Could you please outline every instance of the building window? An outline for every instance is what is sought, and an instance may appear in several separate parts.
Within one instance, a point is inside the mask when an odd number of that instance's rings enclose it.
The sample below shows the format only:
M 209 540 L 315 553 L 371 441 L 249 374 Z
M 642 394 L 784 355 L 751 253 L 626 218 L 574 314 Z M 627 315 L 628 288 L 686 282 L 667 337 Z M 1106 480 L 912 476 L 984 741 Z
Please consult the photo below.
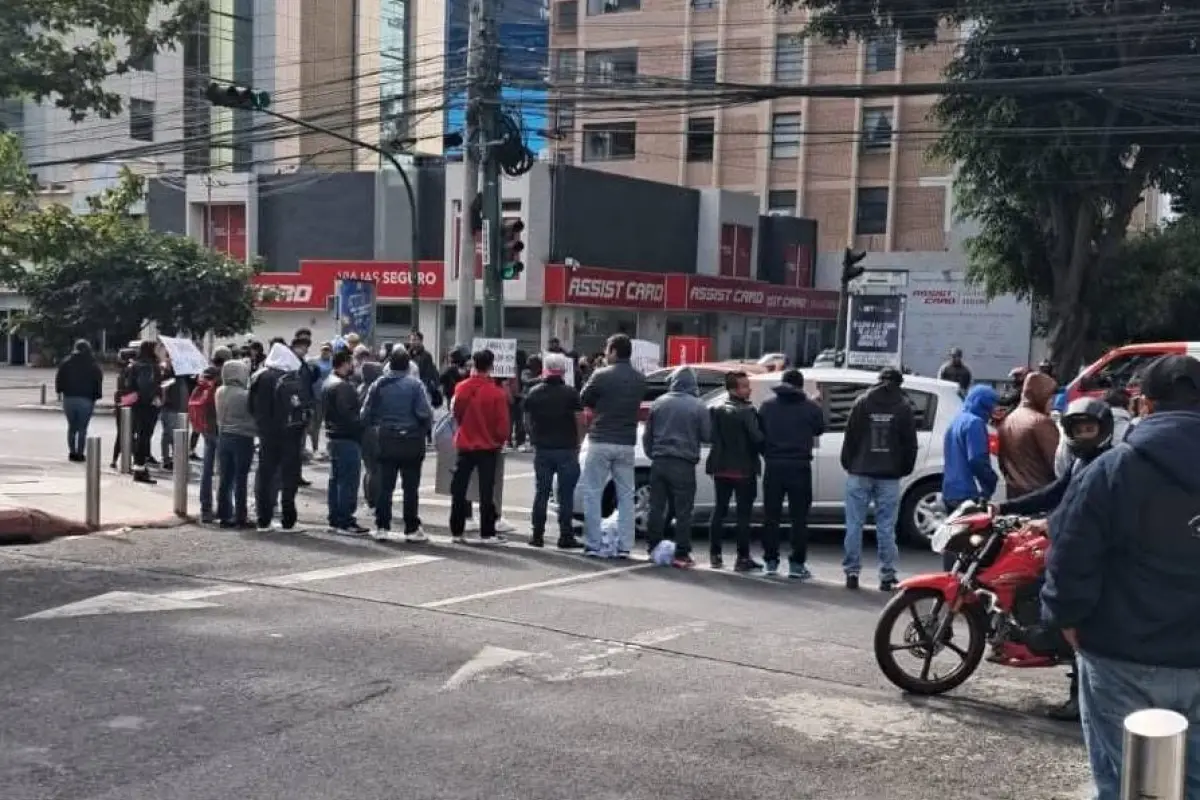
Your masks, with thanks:
M 896 67 L 897 51 L 897 37 L 893 34 L 883 34 L 867 40 L 866 45 L 866 72 L 870 74 L 893 71 Z
M 552 78 L 555 83 L 562 85 L 570 85 L 576 83 L 578 67 L 578 52 L 573 49 L 559 49 L 554 52 Z
M 687 129 L 687 162 L 712 162 L 714 153 L 714 118 L 689 118 Z
M 578 4 L 577 0 L 568 0 L 565 2 L 559 2 L 556 6 L 556 25 L 558 32 L 566 34 L 572 34 L 577 31 L 578 17 Z
M 588 162 L 631 160 L 636 157 L 636 122 L 625 122 L 603 123 L 583 126 L 583 161 Z
M 793 190 L 772 190 L 768 192 L 768 215 L 777 216 L 794 216 L 796 211 L 797 199 L 797 192 Z
M 878 235 L 886 233 L 888 210 L 888 189 L 884 187 L 858 188 L 857 195 L 857 206 L 855 228 L 855 235 Z
M 775 114 L 772 121 L 771 142 L 771 159 L 794 158 L 798 156 L 800 151 L 801 123 L 801 115 L 797 113 L 787 113 L 783 114 Z
M 154 142 L 154 102 L 135 98 L 129 100 L 129 138 L 139 141 Z
M 892 109 L 864 109 L 862 121 L 862 146 L 865 151 L 874 152 L 886 151 L 890 149 L 893 130 L 892 117 Z
M 603 85 L 629 82 L 637 78 L 638 66 L 638 50 L 634 48 L 589 51 L 585 53 L 585 79 L 586 83 Z
M 641 10 L 641 0 L 587 0 L 587 14 L 590 16 L 613 13 L 617 13 Z
M 698 42 L 693 44 L 690 62 L 690 79 L 693 84 L 712 85 L 717 82 L 717 71 L 718 57 L 717 42 Z
M 129 67 L 134 70 L 141 72 L 153 72 L 155 68 L 155 50 L 151 49 L 138 53 L 130 53 Z
M 705 11 L 717 9 L 717 0 L 692 0 L 691 4 L 693 9 L 697 11 Z
M 777 84 L 803 84 L 805 76 L 805 40 L 803 35 L 797 33 L 781 34 L 776 37 L 775 50 L 775 62 L 774 79 Z

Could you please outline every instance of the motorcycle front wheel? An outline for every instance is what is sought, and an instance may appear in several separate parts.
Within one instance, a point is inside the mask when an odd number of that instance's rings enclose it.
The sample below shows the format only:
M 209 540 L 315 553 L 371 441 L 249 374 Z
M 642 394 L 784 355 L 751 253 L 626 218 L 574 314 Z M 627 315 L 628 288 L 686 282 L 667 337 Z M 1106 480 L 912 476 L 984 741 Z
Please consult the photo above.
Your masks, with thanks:
M 923 695 L 938 695 L 954 689 L 965 681 L 976 671 L 984 655 L 987 643 L 988 627 L 986 615 L 978 604 L 967 605 L 958 613 L 951 612 L 941 593 L 933 589 L 907 589 L 895 595 L 882 611 L 875 630 L 874 649 L 878 666 L 891 683 L 906 692 Z M 934 669 L 935 660 L 944 655 L 958 659 L 958 664 L 943 675 Z M 939 642 L 934 641 L 935 633 L 948 614 L 952 617 L 952 626 Z

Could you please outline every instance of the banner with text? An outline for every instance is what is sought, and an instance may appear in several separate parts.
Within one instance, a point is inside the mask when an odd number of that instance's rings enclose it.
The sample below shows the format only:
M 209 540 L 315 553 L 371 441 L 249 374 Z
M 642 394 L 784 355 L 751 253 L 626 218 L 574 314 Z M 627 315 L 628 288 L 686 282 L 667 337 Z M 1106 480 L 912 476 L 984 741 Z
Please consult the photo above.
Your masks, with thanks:
M 847 332 L 847 366 L 879 368 L 889 366 L 901 369 L 904 307 L 904 297 L 899 295 L 872 296 L 868 295 L 856 295 L 850 297 Z
M 509 378 L 517 376 L 516 361 L 517 339 L 504 339 L 478 338 L 472 339 L 471 352 L 475 353 L 485 349 L 490 350 L 495 357 L 492 376 L 498 378 Z
M 373 280 L 353 279 L 340 279 L 337 284 L 336 305 L 337 316 L 336 335 L 342 338 L 356 333 L 364 344 L 372 344 L 374 340 L 377 301 L 378 297 L 376 284 Z

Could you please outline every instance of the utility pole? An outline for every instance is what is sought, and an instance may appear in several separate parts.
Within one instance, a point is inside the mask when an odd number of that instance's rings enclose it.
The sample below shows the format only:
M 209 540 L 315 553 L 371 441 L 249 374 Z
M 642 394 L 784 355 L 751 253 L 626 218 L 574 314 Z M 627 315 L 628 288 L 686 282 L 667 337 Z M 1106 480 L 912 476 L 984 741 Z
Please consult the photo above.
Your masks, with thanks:
M 499 57 L 495 5 L 500 0 L 480 0 L 479 47 L 483 70 L 479 77 L 480 117 L 485 146 L 482 159 L 483 175 L 483 200 L 482 207 L 486 240 L 481 243 L 485 249 L 483 278 L 484 284 L 483 325 L 485 338 L 503 338 L 504 284 L 502 276 L 503 262 L 502 245 L 503 239 L 501 171 L 495 148 L 502 138 Z
M 463 188 L 460 205 L 460 220 L 455 336 L 455 343 L 469 348 L 474 337 L 475 277 L 474 271 L 476 234 L 480 233 L 474 212 L 479 189 L 480 155 L 484 148 L 485 136 L 481 130 L 480 85 L 483 72 L 482 27 L 483 20 L 483 0 L 471 0 L 467 62 L 466 119 L 463 147 Z

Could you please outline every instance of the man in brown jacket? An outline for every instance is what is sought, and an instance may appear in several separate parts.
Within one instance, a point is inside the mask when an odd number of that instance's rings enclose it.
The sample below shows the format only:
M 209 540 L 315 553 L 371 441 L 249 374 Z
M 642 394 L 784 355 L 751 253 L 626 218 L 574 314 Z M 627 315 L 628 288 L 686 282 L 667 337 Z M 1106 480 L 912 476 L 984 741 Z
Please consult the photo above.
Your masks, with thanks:
M 1032 372 L 1024 380 L 1020 405 L 1004 419 L 999 428 L 999 465 L 1006 482 L 1008 496 L 1013 498 L 1027 494 L 1053 482 L 1056 478 L 1054 467 L 1056 449 L 1059 441 L 1059 431 L 1048 410 L 1058 383 L 1051 376 L 1040 372 Z

